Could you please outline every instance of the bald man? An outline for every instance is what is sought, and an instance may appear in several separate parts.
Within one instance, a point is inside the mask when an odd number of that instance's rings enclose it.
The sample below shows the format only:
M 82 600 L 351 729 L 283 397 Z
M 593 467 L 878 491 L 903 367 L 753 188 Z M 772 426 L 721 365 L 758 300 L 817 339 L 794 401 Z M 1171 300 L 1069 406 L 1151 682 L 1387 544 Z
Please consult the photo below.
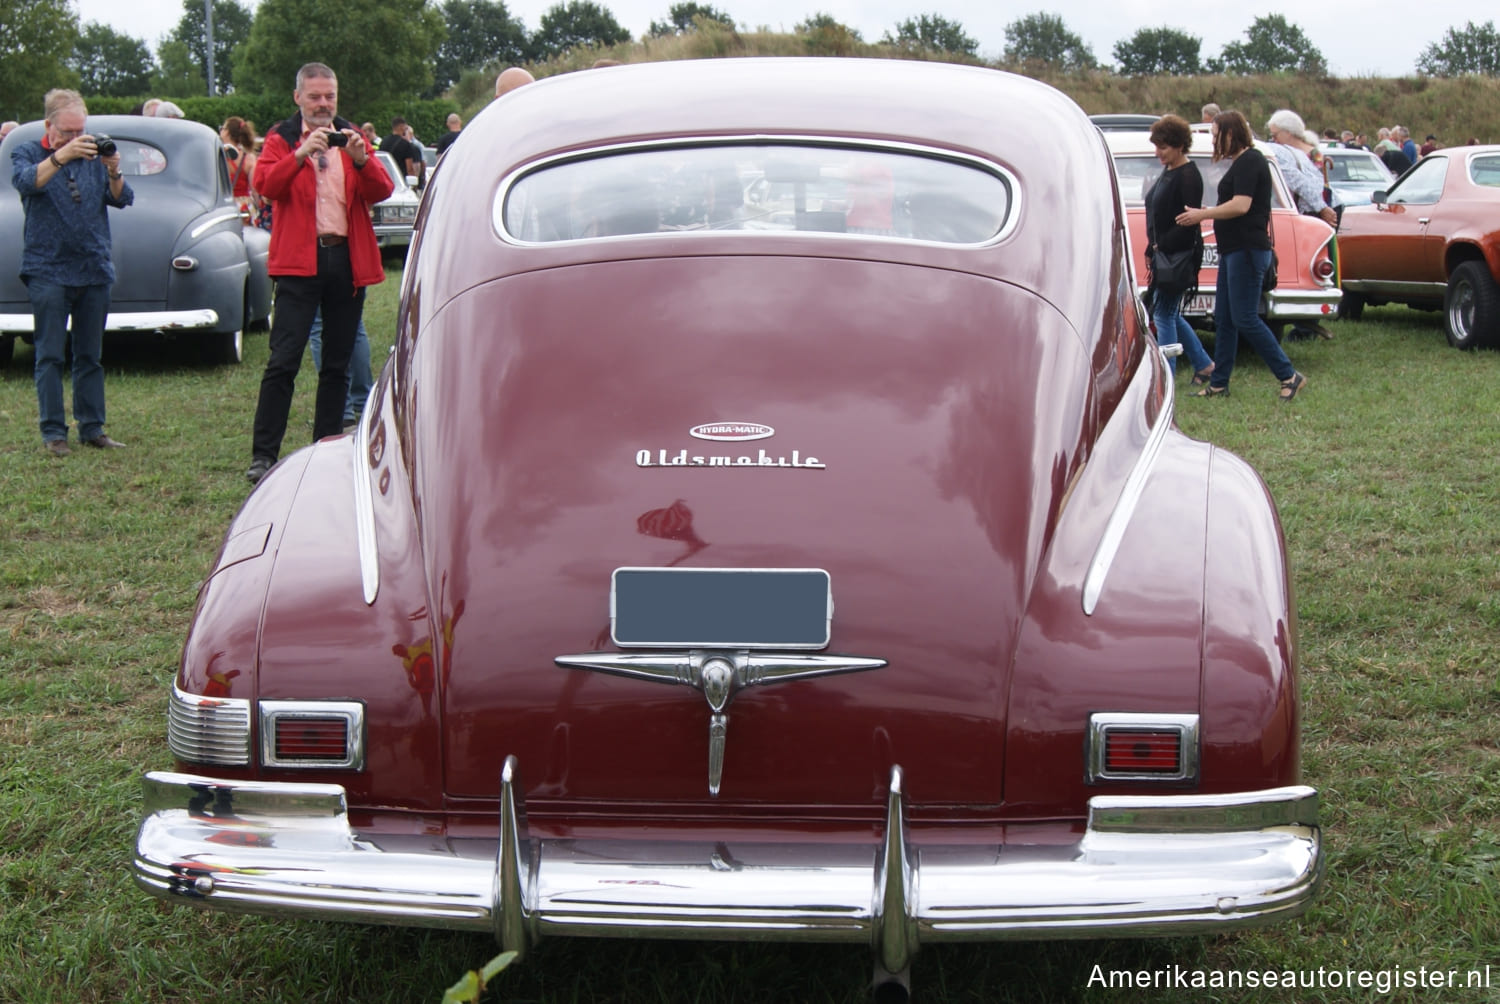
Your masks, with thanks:
M 534 82 L 534 77 L 525 69 L 518 67 L 509 67 L 500 73 L 496 80 L 495 97 L 497 98 L 525 84 Z

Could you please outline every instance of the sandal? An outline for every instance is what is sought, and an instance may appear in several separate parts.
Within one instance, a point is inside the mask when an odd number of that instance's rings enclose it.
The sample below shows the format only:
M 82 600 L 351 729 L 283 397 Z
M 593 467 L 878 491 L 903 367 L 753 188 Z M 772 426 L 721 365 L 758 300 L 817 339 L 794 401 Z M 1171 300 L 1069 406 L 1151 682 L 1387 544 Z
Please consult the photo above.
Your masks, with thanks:
M 1293 376 L 1280 383 L 1279 399 L 1283 402 L 1288 402 L 1294 399 L 1297 394 L 1307 382 L 1307 378 L 1299 372 L 1294 372 Z
M 1212 374 L 1215 368 L 1215 364 L 1211 362 L 1208 366 L 1201 370 L 1195 371 L 1190 383 L 1195 386 L 1208 385 Z
M 1203 398 L 1225 397 L 1229 395 L 1229 388 L 1226 386 L 1219 387 L 1211 384 L 1196 392 L 1193 396 Z

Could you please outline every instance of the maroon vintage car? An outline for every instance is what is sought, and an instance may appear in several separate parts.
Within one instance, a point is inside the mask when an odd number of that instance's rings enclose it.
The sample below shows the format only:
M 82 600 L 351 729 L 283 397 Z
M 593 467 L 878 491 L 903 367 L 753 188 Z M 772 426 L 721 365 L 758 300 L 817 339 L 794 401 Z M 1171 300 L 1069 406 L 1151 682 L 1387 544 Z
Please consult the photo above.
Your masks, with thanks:
M 1173 380 L 1146 332 L 1108 149 L 1078 107 L 1047 85 L 986 69 L 897 61 L 773 59 L 664 63 L 584 71 L 542 81 L 500 98 L 471 124 L 428 192 L 403 283 L 398 343 L 357 432 L 294 453 L 269 472 L 235 519 L 202 594 L 170 699 L 168 737 L 178 771 L 148 774 L 134 869 L 143 888 L 172 902 L 239 911 L 492 931 L 510 949 L 553 935 L 834 940 L 874 946 L 881 971 L 899 975 L 925 942 L 1211 932 L 1295 916 L 1312 900 L 1322 872 L 1317 792 L 1300 784 L 1296 624 L 1279 519 L 1262 480 L 1240 459 L 1173 428 Z

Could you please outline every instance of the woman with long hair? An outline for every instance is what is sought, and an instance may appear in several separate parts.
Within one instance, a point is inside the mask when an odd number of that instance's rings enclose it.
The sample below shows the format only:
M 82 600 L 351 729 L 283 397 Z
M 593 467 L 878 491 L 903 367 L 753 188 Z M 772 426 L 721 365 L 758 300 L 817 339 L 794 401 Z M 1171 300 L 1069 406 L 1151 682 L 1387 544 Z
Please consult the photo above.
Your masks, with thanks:
M 255 150 L 256 142 L 253 125 L 238 116 L 230 116 L 221 127 L 220 133 L 233 187 L 233 193 L 248 221 L 253 223 L 259 210 L 260 200 L 253 190 L 252 181 L 256 158 Z
M 1152 315 L 1158 345 L 1181 344 L 1194 371 L 1193 384 L 1207 384 L 1215 365 L 1182 313 L 1183 300 L 1197 284 L 1196 274 L 1201 263 L 1201 234 L 1199 226 L 1183 226 L 1176 223 L 1177 216 L 1189 207 L 1201 205 L 1204 185 L 1199 171 L 1186 154 L 1192 143 L 1191 126 L 1175 114 L 1161 117 L 1152 127 L 1149 136 L 1164 170 L 1145 196 L 1148 237 L 1147 260 L 1151 275 Z M 1181 279 L 1159 273 L 1155 265 L 1159 254 L 1177 259 L 1185 255 L 1190 260 L 1187 272 Z M 1168 359 L 1175 371 L 1175 359 Z
M 1175 218 L 1179 225 L 1196 226 L 1207 218 L 1213 220 L 1219 258 L 1215 311 L 1216 339 L 1212 380 L 1197 396 L 1212 397 L 1227 395 L 1240 336 L 1244 336 L 1280 382 L 1279 399 L 1292 401 L 1308 380 L 1295 369 L 1258 311 L 1265 274 L 1272 261 L 1272 244 L 1269 230 L 1272 196 L 1271 170 L 1263 154 L 1255 147 L 1247 119 L 1238 111 L 1228 110 L 1215 117 L 1212 124 L 1214 159 L 1232 161 L 1217 186 L 1218 203 L 1215 207 L 1186 209 Z

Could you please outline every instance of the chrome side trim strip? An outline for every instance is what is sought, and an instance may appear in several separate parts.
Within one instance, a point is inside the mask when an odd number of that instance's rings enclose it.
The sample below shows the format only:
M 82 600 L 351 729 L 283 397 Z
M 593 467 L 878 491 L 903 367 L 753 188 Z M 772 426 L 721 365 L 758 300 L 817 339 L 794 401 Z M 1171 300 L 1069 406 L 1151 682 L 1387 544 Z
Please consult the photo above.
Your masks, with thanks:
M 1405 296 L 1427 298 L 1438 300 L 1443 299 L 1448 285 L 1444 282 L 1431 282 L 1359 279 L 1343 281 L 1342 288 L 1347 291 L 1395 297 Z
M 666 826 L 657 838 L 571 837 L 537 841 L 527 835 L 519 778 L 511 760 L 502 788 L 500 835 L 486 839 L 354 831 L 342 788 L 337 785 L 226 780 L 156 772 L 144 779 L 145 815 L 137 836 L 133 875 L 143 890 L 171 902 L 245 913 L 498 932 L 506 949 L 549 935 L 846 942 L 871 946 L 889 970 L 921 942 L 1216 933 L 1297 916 L 1313 901 L 1324 870 L 1315 790 L 1301 786 L 1219 795 L 1097 796 L 1090 800 L 1087 830 L 1072 843 L 996 841 L 991 830 L 971 844 L 923 843 L 902 820 L 903 780 L 894 770 L 883 839 L 858 826 L 836 841 L 672 840 Z
M 1154 466 L 1155 459 L 1172 424 L 1175 404 L 1175 388 L 1172 379 L 1164 379 L 1165 394 L 1158 415 L 1139 456 L 1126 478 L 1119 498 L 1107 521 L 1083 582 L 1082 607 L 1085 615 L 1091 615 L 1096 608 L 1111 566 L 1127 527 Z M 1136 380 L 1152 381 L 1156 368 L 1144 365 L 1137 370 Z
M 379 557 L 375 526 L 373 491 L 370 482 L 371 475 L 366 460 L 369 454 L 369 439 L 368 424 L 362 417 L 354 434 L 352 455 L 353 471 L 354 513 L 363 597 L 367 605 L 373 604 L 378 594 L 379 586 Z
M 240 224 L 242 220 L 239 210 L 219 213 L 205 220 L 192 230 L 189 235 L 190 240 L 195 240 L 214 227 L 232 220 Z

